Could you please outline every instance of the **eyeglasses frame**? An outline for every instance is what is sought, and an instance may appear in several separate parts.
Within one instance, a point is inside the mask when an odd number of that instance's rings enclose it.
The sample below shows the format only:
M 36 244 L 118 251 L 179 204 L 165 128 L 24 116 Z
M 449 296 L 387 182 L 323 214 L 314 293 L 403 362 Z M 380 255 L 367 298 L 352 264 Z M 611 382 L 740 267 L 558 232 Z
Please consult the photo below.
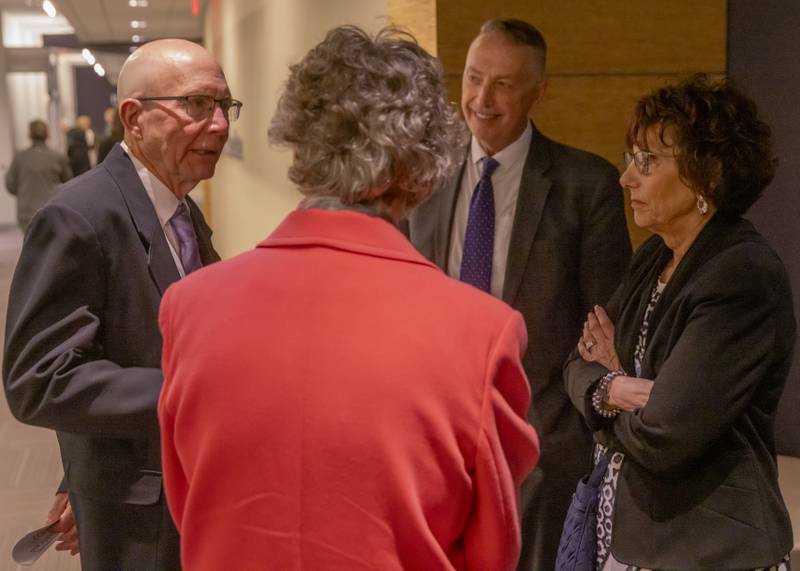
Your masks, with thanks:
M 214 107 L 218 104 L 225 115 L 228 123 L 235 122 L 239 117 L 244 103 L 236 99 L 232 98 L 216 99 L 208 95 L 200 94 L 191 94 L 193 95 L 173 96 L 159 96 L 139 97 L 133 98 L 141 102 L 154 101 L 182 101 L 188 106 L 189 98 L 194 97 L 208 97 L 213 100 L 213 104 L 210 116 L 201 120 L 205 120 L 212 116 Z M 230 110 L 237 107 L 236 116 L 232 121 L 230 118 Z M 232 102 L 227 112 L 222 106 L 223 103 L 228 101 Z
M 657 153 L 647 150 L 641 149 L 638 151 L 623 151 L 623 157 L 624 165 L 626 170 L 632 162 L 638 171 L 642 176 L 646 176 L 650 174 L 650 162 L 649 157 L 674 158 L 672 154 Z M 647 156 L 648 158 L 644 167 L 640 166 L 641 160 L 637 160 L 637 158 L 642 156 Z

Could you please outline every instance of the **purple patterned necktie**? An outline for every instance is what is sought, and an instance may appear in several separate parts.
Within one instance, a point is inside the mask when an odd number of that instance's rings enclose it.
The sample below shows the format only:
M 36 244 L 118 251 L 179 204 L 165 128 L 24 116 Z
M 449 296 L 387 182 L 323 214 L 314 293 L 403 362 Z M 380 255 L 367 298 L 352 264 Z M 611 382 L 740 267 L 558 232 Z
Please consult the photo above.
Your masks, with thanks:
M 495 213 L 493 193 L 493 186 L 491 180 L 492 174 L 500 164 L 489 156 L 482 158 L 483 172 L 472 196 L 464 242 L 463 254 L 460 272 L 460 280 L 470 284 L 491 294 L 491 281 L 495 223 Z
M 199 249 L 189 209 L 185 203 L 181 202 L 169 222 L 178 240 L 179 246 L 179 254 L 185 275 L 203 267 L 199 255 Z

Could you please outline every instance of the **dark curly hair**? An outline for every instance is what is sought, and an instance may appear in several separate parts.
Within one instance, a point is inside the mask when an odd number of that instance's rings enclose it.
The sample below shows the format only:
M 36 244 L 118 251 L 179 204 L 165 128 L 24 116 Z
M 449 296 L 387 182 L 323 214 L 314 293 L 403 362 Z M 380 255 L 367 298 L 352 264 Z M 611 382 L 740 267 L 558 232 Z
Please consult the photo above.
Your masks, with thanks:
M 672 148 L 681 178 L 685 184 L 714 204 L 720 213 L 737 216 L 745 213 L 760 196 L 774 176 L 777 160 L 774 155 L 770 127 L 759 118 L 755 103 L 728 80 L 711 80 L 704 74 L 696 74 L 676 85 L 665 86 L 638 100 L 627 132 L 626 143 L 630 148 L 634 144 L 644 149 L 648 149 L 647 136 L 657 136 L 661 143 Z

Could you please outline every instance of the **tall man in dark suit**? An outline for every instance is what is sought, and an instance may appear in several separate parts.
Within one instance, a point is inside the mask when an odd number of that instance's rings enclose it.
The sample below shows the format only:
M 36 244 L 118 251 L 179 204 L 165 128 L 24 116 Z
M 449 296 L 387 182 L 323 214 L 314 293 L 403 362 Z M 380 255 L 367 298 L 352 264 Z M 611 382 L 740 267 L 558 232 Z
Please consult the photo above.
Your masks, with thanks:
M 610 163 L 595 155 L 556 143 L 541 134 L 527 116 L 545 92 L 545 42 L 538 30 L 524 21 L 495 19 L 484 24 L 469 50 L 463 75 L 462 110 L 473 135 L 469 154 L 458 178 L 411 214 L 409 236 L 419 250 L 451 275 L 480 287 L 509 303 L 525 317 L 530 343 L 524 362 L 533 393 L 529 419 L 542 437 L 540 464 L 525 484 L 522 491 L 523 545 L 519 570 L 552 571 L 564 516 L 577 481 L 590 467 L 590 434 L 567 397 L 562 380 L 562 364 L 580 336 L 582 324 L 594 304 L 603 304 L 615 289 L 631 253 L 617 171 Z
M 241 104 L 233 99 L 221 69 L 205 48 L 182 40 L 161 40 L 142 46 L 125 62 L 118 81 L 119 109 L 125 132 L 123 144 L 115 146 L 102 164 L 70 182 L 32 219 L 10 292 L 4 367 L 5 391 L 12 412 L 21 421 L 57 430 L 70 502 L 77 521 L 83 569 L 170 570 L 180 569 L 178 538 L 162 491 L 160 450 L 156 406 L 162 382 L 160 363 L 162 342 L 157 323 L 158 306 L 166 288 L 181 277 L 219 259 L 210 242 L 211 232 L 196 205 L 187 196 L 198 182 L 211 177 L 228 136 L 229 122 L 237 117 Z

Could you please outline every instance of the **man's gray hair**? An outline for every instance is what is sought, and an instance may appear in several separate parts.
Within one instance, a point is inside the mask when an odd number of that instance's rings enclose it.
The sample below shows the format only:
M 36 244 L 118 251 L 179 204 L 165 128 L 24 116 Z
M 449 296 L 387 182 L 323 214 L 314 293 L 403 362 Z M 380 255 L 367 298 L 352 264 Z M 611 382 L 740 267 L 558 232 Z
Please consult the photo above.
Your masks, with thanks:
M 390 207 L 401 215 L 420 202 L 452 175 L 463 159 L 468 134 L 456 110 L 448 101 L 440 62 L 417 44 L 413 37 L 394 28 L 385 28 L 372 37 L 357 27 L 343 26 L 334 29 L 297 64 L 293 65 L 269 130 L 269 142 L 293 148 L 294 160 L 288 176 L 308 196 L 332 196 L 349 205 L 357 204 L 374 206 L 383 211 Z
M 516 44 L 529 46 L 535 50 L 541 57 L 541 70 L 544 71 L 546 64 L 547 47 L 543 36 L 539 30 L 534 26 L 526 21 L 515 19 L 492 19 L 483 23 L 480 30 L 480 34 L 495 32 L 503 34 L 507 39 Z

